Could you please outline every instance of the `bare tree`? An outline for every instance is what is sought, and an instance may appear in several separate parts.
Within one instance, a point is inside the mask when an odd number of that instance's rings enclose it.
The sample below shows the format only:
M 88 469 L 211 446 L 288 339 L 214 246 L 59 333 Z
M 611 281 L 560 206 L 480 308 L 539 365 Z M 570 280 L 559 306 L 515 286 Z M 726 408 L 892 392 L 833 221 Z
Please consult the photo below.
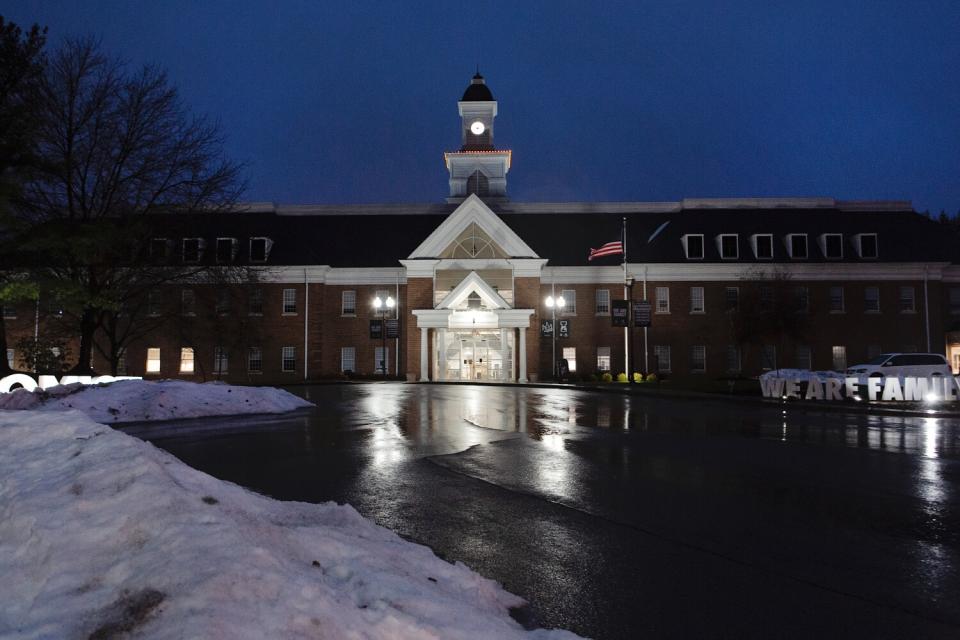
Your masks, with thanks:
M 762 346 L 768 344 L 775 345 L 776 361 L 771 366 L 780 369 L 779 359 L 788 344 L 800 344 L 806 339 L 809 326 L 809 296 L 806 287 L 796 284 L 788 272 L 778 268 L 758 268 L 742 276 L 740 302 L 730 315 L 731 335 L 738 344 Z
M 51 57 L 43 78 L 38 152 L 42 162 L 25 187 L 18 214 L 30 226 L 20 245 L 35 279 L 43 287 L 55 286 L 63 295 L 65 305 L 76 318 L 79 343 L 76 373 L 88 372 L 96 330 L 106 328 L 114 343 L 111 349 L 113 365 L 125 339 L 119 325 L 123 316 L 153 288 L 202 277 L 226 277 L 226 269 L 207 262 L 189 265 L 170 259 L 158 262 L 150 253 L 150 241 L 157 233 L 158 223 L 169 224 L 169 215 L 153 215 L 205 211 L 229 212 L 242 190 L 238 165 L 224 158 L 222 137 L 216 124 L 189 114 L 163 71 L 150 65 L 132 72 L 122 62 L 103 53 L 96 39 L 67 40 Z

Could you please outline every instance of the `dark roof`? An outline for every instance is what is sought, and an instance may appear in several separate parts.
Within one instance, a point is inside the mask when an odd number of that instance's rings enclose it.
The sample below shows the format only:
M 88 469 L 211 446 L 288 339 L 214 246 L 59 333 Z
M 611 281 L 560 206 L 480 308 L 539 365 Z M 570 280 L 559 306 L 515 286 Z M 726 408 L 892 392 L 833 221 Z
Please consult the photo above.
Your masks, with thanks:
M 550 266 L 616 265 L 621 261 L 618 255 L 587 262 L 589 249 L 620 238 L 622 219 L 627 218 L 627 245 L 630 263 L 770 263 L 755 259 L 749 237 L 754 234 L 773 234 L 775 262 L 792 262 L 786 252 L 786 234 L 808 234 L 809 258 L 799 263 L 932 262 L 960 262 L 960 253 L 953 235 L 944 233 L 942 225 L 910 211 L 854 212 L 837 209 L 712 209 L 659 212 L 636 211 L 557 213 L 513 213 L 510 205 L 491 207 Z M 421 213 L 352 213 L 347 205 L 341 212 L 318 215 L 283 215 L 273 211 L 162 216 L 166 237 L 204 237 L 210 254 L 217 237 L 239 237 L 238 261 L 248 262 L 249 237 L 266 236 L 274 241 L 268 265 L 329 265 L 335 267 L 395 267 L 440 225 L 456 205 L 425 205 L 421 208 L 405 207 Z M 856 233 L 877 233 L 880 256 L 875 260 L 860 259 L 853 246 Z M 818 237 L 825 233 L 844 234 L 844 258 L 828 261 L 819 248 Z M 705 251 L 704 260 L 687 260 L 681 238 L 686 234 L 703 234 Z M 720 257 L 717 236 L 728 233 L 739 234 L 739 260 L 724 260 Z
M 481 74 L 478 72 L 473 78 L 471 84 L 467 87 L 460 101 L 495 101 L 491 91 L 485 84 L 485 80 Z

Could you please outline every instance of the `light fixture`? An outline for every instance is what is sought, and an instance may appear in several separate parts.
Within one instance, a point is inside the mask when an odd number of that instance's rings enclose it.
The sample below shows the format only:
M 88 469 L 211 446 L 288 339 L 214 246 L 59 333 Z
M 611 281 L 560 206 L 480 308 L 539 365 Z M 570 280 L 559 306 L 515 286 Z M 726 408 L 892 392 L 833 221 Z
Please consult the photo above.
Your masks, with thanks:
M 379 310 L 383 305 L 383 300 L 378 296 L 376 296 L 373 302 L 374 309 L 375 308 Z
M 558 296 L 556 300 L 556 306 L 561 309 L 565 307 L 565 300 L 562 296 Z
M 473 122 L 470 126 L 470 130 L 473 134 L 478 136 L 482 134 L 485 130 L 485 126 L 483 122 L 479 120 Z
M 551 296 L 547 296 L 545 303 L 548 308 L 553 308 L 555 304 L 555 299 Z
M 386 308 L 391 309 L 395 306 L 396 302 L 391 296 L 388 296 L 386 300 Z

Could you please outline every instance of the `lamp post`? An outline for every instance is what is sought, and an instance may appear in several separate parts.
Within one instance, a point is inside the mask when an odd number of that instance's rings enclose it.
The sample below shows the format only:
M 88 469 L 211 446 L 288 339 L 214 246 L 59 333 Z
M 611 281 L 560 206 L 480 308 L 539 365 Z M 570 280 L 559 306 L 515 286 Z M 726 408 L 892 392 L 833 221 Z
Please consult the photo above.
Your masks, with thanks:
M 382 346 L 380 362 L 383 370 L 383 375 L 385 379 L 387 375 L 386 336 L 386 330 L 385 321 L 386 317 L 395 306 L 396 302 L 389 294 L 384 301 L 378 294 L 373 301 L 373 305 L 375 309 L 381 317 L 381 332 Z
M 557 335 L 556 310 L 559 309 L 562 311 L 565 305 L 565 301 L 561 294 L 555 299 L 552 295 L 546 297 L 545 304 L 551 310 L 552 324 L 552 360 L 553 372 L 555 379 L 558 378 L 557 362 L 556 355 L 556 339 Z

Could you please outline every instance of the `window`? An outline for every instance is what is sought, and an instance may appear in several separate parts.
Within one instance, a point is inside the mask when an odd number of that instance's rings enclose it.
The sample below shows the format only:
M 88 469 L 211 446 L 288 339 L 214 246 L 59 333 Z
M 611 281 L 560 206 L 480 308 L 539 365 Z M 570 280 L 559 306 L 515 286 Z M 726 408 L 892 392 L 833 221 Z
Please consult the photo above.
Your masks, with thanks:
M 722 259 L 738 259 L 739 255 L 739 249 L 738 234 L 721 234 L 719 237 L 720 254 Z
M 740 348 L 736 345 L 728 345 L 726 353 L 726 371 L 733 373 L 739 373 L 741 370 L 741 359 Z
M 607 289 L 598 289 L 596 292 L 596 300 L 595 311 L 596 315 L 610 315 L 610 291 Z
M 16 306 L 11 303 L 7 302 L 8 303 L 0 303 L 0 308 L 2 308 L 2 314 L 4 320 L 17 319 Z
M 865 233 L 856 235 L 856 242 L 860 259 L 876 259 L 878 256 L 878 238 L 876 233 Z
M 213 370 L 215 374 L 226 374 L 229 370 L 229 360 L 228 353 L 225 347 L 219 346 L 214 346 L 214 365 Z
M 761 285 L 759 289 L 759 310 L 762 312 L 767 312 L 772 311 L 774 304 L 774 291 L 772 286 L 766 285 Z
M 192 374 L 194 371 L 194 349 L 189 347 L 182 347 L 181 349 L 179 373 L 184 374 Z
M 216 261 L 221 264 L 234 262 L 236 252 L 237 240 L 234 238 L 217 238 L 216 243 Z
M 704 235 L 689 235 L 689 234 L 682 237 L 683 242 L 687 259 L 704 259 Z
M 694 314 L 705 313 L 704 300 L 704 287 L 691 287 L 690 309 L 690 313 Z
M 6 355 L 8 367 L 12 369 L 15 368 L 15 349 L 11 348 L 6 348 Z
M 187 316 L 191 316 L 195 315 L 195 292 L 191 289 L 183 289 L 181 292 L 181 314 Z
M 865 296 L 864 305 L 864 309 L 866 313 L 880 313 L 879 292 L 879 287 L 871 286 L 865 288 L 864 292 Z
M 158 348 L 152 347 L 147 349 L 146 373 L 159 373 L 161 364 L 160 355 L 160 349 Z
M 871 344 L 867 346 L 866 355 L 867 360 L 872 360 L 876 358 L 881 355 L 882 351 L 880 345 L 876 344 Z
M 282 346 L 281 363 L 281 370 L 284 372 L 296 372 L 296 366 L 295 347 L 291 346 Z
M 150 257 L 155 260 L 166 260 L 169 256 L 168 250 L 169 244 L 167 238 L 154 238 L 150 240 L 149 251 Z
M 203 241 L 199 238 L 184 238 L 182 241 L 182 259 L 184 263 L 196 263 L 200 262 L 202 255 Z
M 356 316 L 356 290 L 343 290 L 341 296 L 341 315 L 346 316 Z
M 812 352 L 810 346 L 801 345 L 796 347 L 796 362 L 797 368 L 805 370 L 812 370 Z
M 846 346 L 832 346 L 832 367 L 834 371 L 845 371 L 847 367 Z
M 564 347 L 562 350 L 562 358 L 567 360 L 568 368 L 570 373 L 576 372 L 576 347 Z
M 263 292 L 261 288 L 250 289 L 248 300 L 248 315 L 263 315 Z
M 565 303 L 563 310 L 563 313 L 567 315 L 576 315 L 576 290 L 566 289 L 560 291 Z
M 805 259 L 808 257 L 807 234 L 787 234 L 787 245 L 790 257 L 793 259 Z
M 122 348 L 117 355 L 117 375 L 128 375 L 127 364 L 127 358 L 126 349 Z
M 809 301 L 809 289 L 805 286 L 799 286 L 795 288 L 795 305 L 797 313 L 809 313 L 810 308 Z
M 611 369 L 611 351 L 610 347 L 597 347 L 597 353 L 596 370 L 602 372 L 609 372 Z
M 829 234 L 822 234 L 822 248 L 824 257 L 828 259 L 843 259 L 843 238 L 842 234 L 829 233 Z
M 376 373 L 382 375 L 389 370 L 389 348 L 388 346 L 384 352 L 383 347 L 375 347 L 375 360 L 374 364 Z
M 691 347 L 691 362 L 690 369 L 692 373 L 701 373 L 706 371 L 706 355 L 705 346 L 701 345 L 696 345 Z
M 761 370 L 772 370 L 777 368 L 776 347 L 775 345 L 761 345 Z
M 160 291 L 156 290 L 152 290 L 148 292 L 147 301 L 147 315 L 154 317 L 159 316 L 161 312 L 162 296 Z
M 725 307 L 726 311 L 737 311 L 739 308 L 739 287 L 725 287 Z
M 230 303 L 230 290 L 226 288 L 218 288 L 216 294 L 216 313 L 220 315 L 224 315 L 229 313 L 231 304 Z
M 262 373 L 262 350 L 258 347 L 250 347 L 248 351 L 248 372 L 253 373 Z
M 658 372 L 663 373 L 671 372 L 671 349 L 669 345 L 654 345 L 654 355 L 656 363 L 656 368 Z
M 656 313 L 670 313 L 670 304 L 669 287 L 656 287 Z
M 899 303 L 899 309 L 901 313 L 914 313 L 915 311 L 914 287 L 910 286 L 900 286 Z
M 254 237 L 249 239 L 249 253 L 251 262 L 262 263 L 267 261 L 272 243 L 268 238 L 262 237 Z
M 290 289 L 283 289 L 283 314 L 297 314 L 296 289 L 288 288 Z
M 843 313 L 845 308 L 844 301 L 844 289 L 840 286 L 832 286 L 830 289 L 830 304 L 829 309 L 830 313 Z
M 950 287 L 948 292 L 949 298 L 949 310 L 951 314 L 960 314 L 960 287 Z
M 773 258 L 773 236 L 770 234 L 758 234 L 753 236 L 754 242 L 754 251 L 756 259 L 765 260 L 769 260 Z
M 355 370 L 356 352 L 355 347 L 341 347 L 341 372 L 346 373 L 353 373 Z

